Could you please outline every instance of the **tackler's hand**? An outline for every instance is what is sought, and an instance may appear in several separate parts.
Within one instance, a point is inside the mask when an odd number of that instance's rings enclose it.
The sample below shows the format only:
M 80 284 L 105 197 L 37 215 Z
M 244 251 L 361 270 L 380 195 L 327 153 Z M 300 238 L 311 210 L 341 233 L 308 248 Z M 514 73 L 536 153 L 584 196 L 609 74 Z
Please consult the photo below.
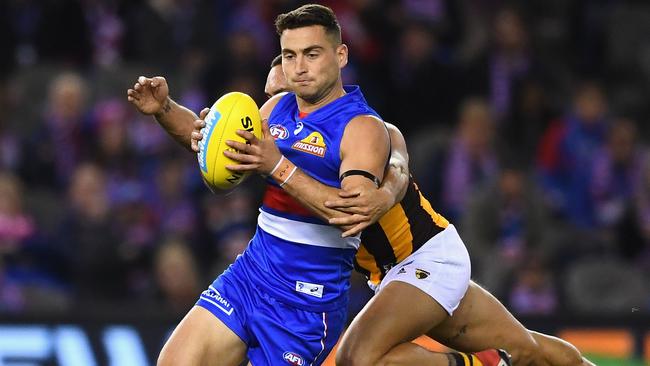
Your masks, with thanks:
M 324 205 L 329 208 L 343 212 L 349 215 L 333 218 L 329 220 L 329 224 L 345 227 L 347 230 L 343 233 L 343 237 L 352 236 L 356 235 L 369 226 L 377 222 L 394 204 L 394 197 L 389 193 L 384 190 L 368 186 L 364 187 L 358 187 L 353 191 L 347 191 L 343 190 L 339 192 L 339 199 L 326 201 Z
M 164 77 L 158 76 L 151 78 L 143 76 L 140 76 L 132 88 L 127 90 L 127 100 L 137 108 L 142 113 L 148 115 L 155 115 L 164 112 L 169 104 L 168 98 L 169 94 L 169 88 L 166 80 Z
M 203 138 L 202 129 L 205 128 L 205 118 L 211 109 L 205 108 L 199 113 L 199 119 L 196 119 L 193 123 L 193 130 L 191 133 L 191 149 L 195 152 L 199 153 L 199 143 Z

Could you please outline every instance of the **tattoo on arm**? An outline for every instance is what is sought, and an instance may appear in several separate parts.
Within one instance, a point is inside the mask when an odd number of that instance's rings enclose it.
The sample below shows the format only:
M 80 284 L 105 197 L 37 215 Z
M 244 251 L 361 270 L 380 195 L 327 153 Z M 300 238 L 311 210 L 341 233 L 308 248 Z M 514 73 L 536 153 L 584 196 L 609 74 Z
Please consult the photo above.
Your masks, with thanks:
M 169 98 L 167 98 L 164 103 L 163 107 L 162 108 L 162 113 L 160 114 L 165 114 L 169 112 L 172 108 Z
M 163 103 L 163 105 L 160 111 L 153 116 L 157 119 L 158 119 L 162 117 L 170 111 L 171 111 L 172 107 L 171 103 L 171 99 L 168 97 Z

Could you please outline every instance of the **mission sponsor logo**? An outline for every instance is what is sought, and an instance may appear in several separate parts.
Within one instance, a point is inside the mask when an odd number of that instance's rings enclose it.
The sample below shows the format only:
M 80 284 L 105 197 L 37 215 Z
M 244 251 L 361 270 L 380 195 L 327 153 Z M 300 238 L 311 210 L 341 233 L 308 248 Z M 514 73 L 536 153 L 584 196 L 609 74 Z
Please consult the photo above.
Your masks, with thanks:
M 305 152 L 314 155 L 321 157 L 324 157 L 327 148 L 322 135 L 318 132 L 314 131 L 305 138 L 299 141 L 295 142 L 292 146 L 293 149 Z

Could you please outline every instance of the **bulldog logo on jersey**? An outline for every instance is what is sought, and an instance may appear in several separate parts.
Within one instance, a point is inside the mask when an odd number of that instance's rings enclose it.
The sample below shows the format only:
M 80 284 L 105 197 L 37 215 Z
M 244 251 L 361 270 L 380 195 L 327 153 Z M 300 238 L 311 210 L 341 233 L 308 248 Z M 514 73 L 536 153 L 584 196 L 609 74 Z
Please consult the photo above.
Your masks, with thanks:
M 287 138 L 289 134 L 288 130 L 283 126 L 282 125 L 274 124 L 269 127 L 271 134 L 274 138 L 275 139 L 283 140 L 287 139 Z
M 314 131 L 305 138 L 299 141 L 295 142 L 292 146 L 293 149 L 305 152 L 314 155 L 321 157 L 324 157 L 327 148 L 322 136 L 318 131 Z
M 428 277 L 430 273 L 426 271 L 420 269 L 416 269 L 415 274 L 416 278 L 419 279 L 424 279 Z

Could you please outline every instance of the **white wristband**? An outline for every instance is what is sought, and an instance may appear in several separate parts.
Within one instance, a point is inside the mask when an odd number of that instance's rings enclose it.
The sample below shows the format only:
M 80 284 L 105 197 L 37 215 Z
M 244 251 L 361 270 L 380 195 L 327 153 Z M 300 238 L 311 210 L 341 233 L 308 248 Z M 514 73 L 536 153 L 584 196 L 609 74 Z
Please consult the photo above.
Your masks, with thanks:
M 285 159 L 284 155 L 282 155 L 280 160 L 277 163 L 270 173 L 267 175 L 272 176 L 274 174 L 281 164 L 284 159 Z
M 283 187 L 289 180 L 294 174 L 296 172 L 297 168 L 298 167 L 294 165 L 293 169 L 291 171 L 287 177 L 280 185 L 280 187 Z

